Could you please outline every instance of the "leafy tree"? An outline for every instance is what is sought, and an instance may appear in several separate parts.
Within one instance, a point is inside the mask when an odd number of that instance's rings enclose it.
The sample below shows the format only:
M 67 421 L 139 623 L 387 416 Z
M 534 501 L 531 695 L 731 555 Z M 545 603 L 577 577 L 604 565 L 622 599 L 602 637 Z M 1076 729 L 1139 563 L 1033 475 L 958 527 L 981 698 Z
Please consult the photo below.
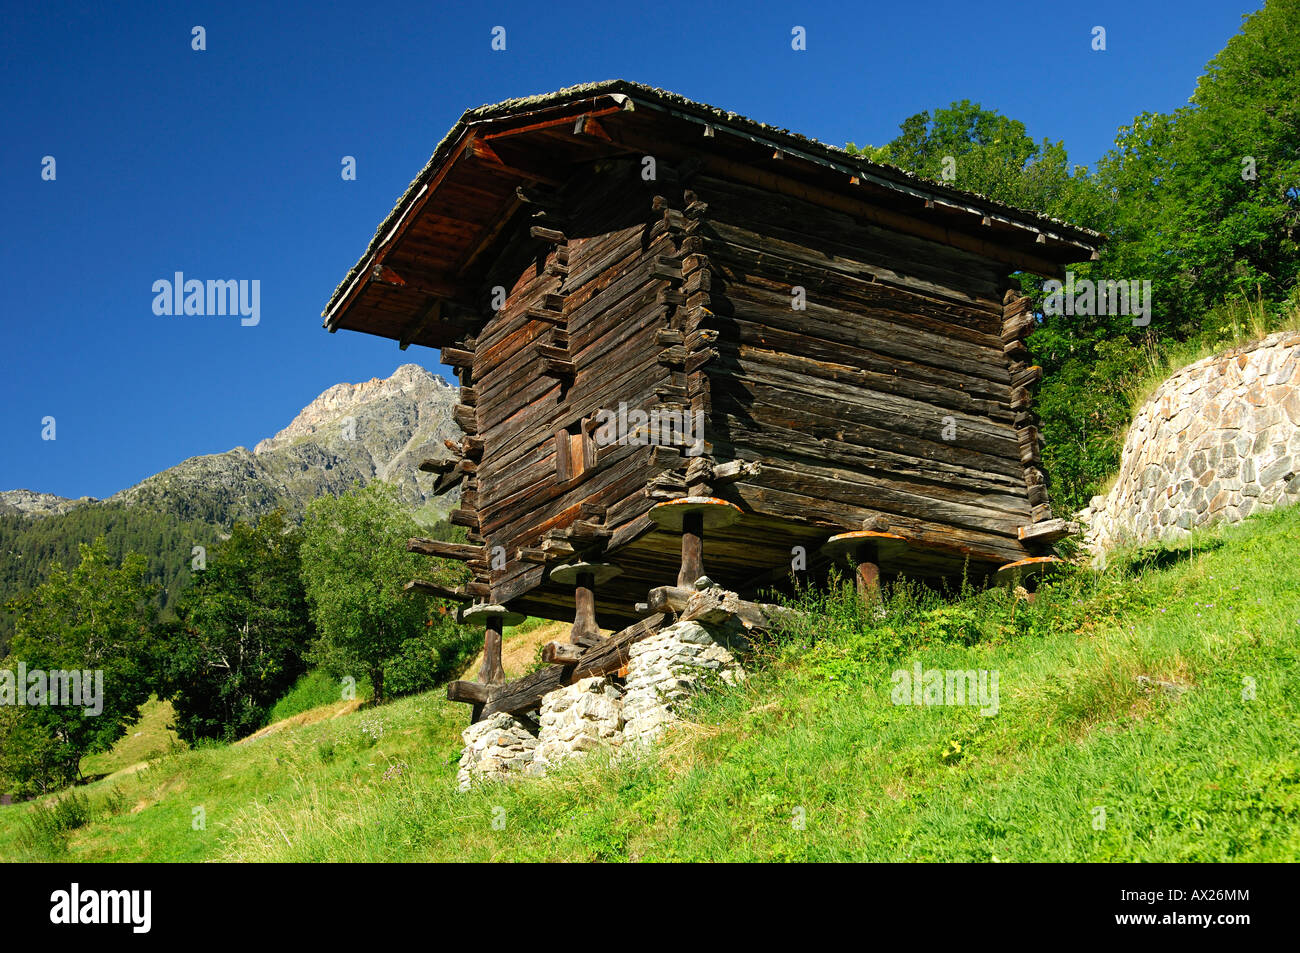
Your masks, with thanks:
M 1198 331 L 1204 313 L 1228 296 L 1282 298 L 1294 284 L 1300 268 L 1300 73 L 1300 0 L 1270 0 L 1264 8 L 1244 18 L 1243 29 L 1209 62 L 1188 105 L 1170 115 L 1144 114 L 1119 132 L 1115 146 L 1099 166 L 1102 181 L 1117 199 L 1110 258 L 1113 271 L 1154 280 L 1160 308 L 1158 329 L 1167 336 L 1184 338 Z
M 195 581 L 178 606 L 178 621 L 168 627 L 161 682 L 163 691 L 170 695 L 176 708 L 178 732 L 190 742 L 203 737 L 229 740 L 244 735 L 263 725 L 270 708 L 306 669 L 304 658 L 313 634 L 300 572 L 301 531 L 288 527 L 282 510 L 262 516 L 255 526 L 236 521 L 229 538 L 207 552 L 206 568 L 195 572 Z
M 371 681 L 377 704 L 385 700 L 389 690 L 388 675 L 400 671 L 403 690 L 429 686 L 416 674 L 423 664 L 432 673 L 441 668 L 433 653 L 440 643 L 438 633 L 453 643 L 462 636 L 434 609 L 440 621 L 433 636 L 426 631 L 435 628 L 427 599 L 404 592 L 404 584 L 414 578 L 433 578 L 453 585 L 463 577 L 463 568 L 407 552 L 406 540 L 420 531 L 390 486 L 377 481 L 338 497 L 322 497 L 309 504 L 304 525 L 303 578 L 318 636 L 312 657 L 334 675 L 365 673 Z M 409 643 L 426 642 L 424 649 Z
M 10 673 L 16 690 L 26 689 L 15 680 L 20 661 L 28 670 L 103 673 L 99 706 L 51 704 L 19 707 L 0 706 L 0 776 L 7 788 L 24 794 L 48 791 L 78 778 L 82 755 L 108 748 L 138 716 L 139 706 L 150 697 L 155 669 L 152 638 L 156 617 L 156 587 L 147 581 L 147 561 L 140 554 L 129 554 L 119 563 L 110 558 L 102 536 L 91 545 L 80 545 L 80 566 L 68 573 L 56 562 L 44 584 L 10 602 L 8 608 L 16 614 L 16 629 L 4 667 Z M 97 714 L 87 714 L 85 708 L 101 707 Z
M 895 165 L 919 175 L 1008 204 L 1095 228 L 1104 221 L 1108 206 L 1105 195 L 1087 169 L 1070 165 L 1064 144 L 1045 139 L 1035 144 L 1022 123 L 964 99 L 934 112 L 923 111 L 906 118 L 900 126 L 900 135 L 884 146 L 859 149 L 850 142 L 848 149 L 876 161 Z
M 1047 442 L 1044 459 L 1058 509 L 1070 511 L 1087 502 L 1117 465 L 1125 429 L 1132 417 L 1133 383 L 1174 346 L 1190 343 L 1212 348 L 1223 344 L 1224 314 L 1245 298 L 1269 301 L 1276 317 L 1300 299 L 1300 74 L 1300 0 L 1269 0 L 1207 65 L 1189 105 L 1170 114 L 1144 113 L 1119 130 L 1114 146 L 1091 171 L 1069 165 L 1062 143 L 1033 143 L 1022 124 L 965 100 L 905 119 L 899 136 L 883 147 L 858 151 L 937 180 L 952 172 L 951 184 L 1012 205 L 1097 229 L 1109 236 L 1098 261 L 1072 265 L 1076 277 L 1152 281 L 1153 314 L 1150 327 L 1136 328 L 1125 315 L 1043 315 L 1028 344 L 1045 373 L 1037 404 Z M 1041 280 L 1020 275 L 1023 290 L 1041 299 Z

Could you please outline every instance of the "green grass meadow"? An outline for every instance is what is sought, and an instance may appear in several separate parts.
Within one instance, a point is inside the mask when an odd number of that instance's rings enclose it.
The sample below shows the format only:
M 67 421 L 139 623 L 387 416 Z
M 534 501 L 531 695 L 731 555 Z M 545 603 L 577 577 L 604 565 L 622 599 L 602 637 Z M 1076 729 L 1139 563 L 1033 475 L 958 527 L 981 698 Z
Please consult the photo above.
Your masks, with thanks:
M 641 754 L 598 754 L 538 780 L 485 784 L 466 794 L 456 790 L 455 775 L 468 710 L 435 692 L 291 727 L 239 745 L 155 750 L 145 763 L 38 802 L 0 807 L 0 857 L 10 860 L 117 861 L 338 861 L 501 860 L 638 861 L 1280 861 L 1300 858 L 1300 507 L 1197 535 L 1191 545 L 1121 555 L 1103 573 L 1081 569 L 1043 588 L 1033 605 L 1000 589 L 939 598 L 902 585 L 873 611 L 842 588 L 803 594 L 808 622 L 761 645 L 746 683 L 699 697 L 680 726 Z M 891 674 L 920 662 L 923 668 L 998 672 L 998 712 L 985 718 L 975 706 L 893 704 Z

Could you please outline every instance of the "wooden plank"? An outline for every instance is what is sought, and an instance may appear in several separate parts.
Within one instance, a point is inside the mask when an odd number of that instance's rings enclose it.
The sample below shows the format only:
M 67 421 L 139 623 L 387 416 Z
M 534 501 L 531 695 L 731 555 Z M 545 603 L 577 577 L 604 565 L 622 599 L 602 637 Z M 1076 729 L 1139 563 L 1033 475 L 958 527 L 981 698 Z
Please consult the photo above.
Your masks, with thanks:
M 534 674 L 492 688 L 481 716 L 486 717 L 502 711 L 512 714 L 526 713 L 537 709 L 544 694 L 586 677 L 612 674 L 628 661 L 631 645 L 657 631 L 667 621 L 663 614 L 654 614 L 616 633 L 598 645 L 586 650 L 577 663 L 571 666 L 553 665 Z
M 483 547 L 426 538 L 414 537 L 407 540 L 407 551 L 425 555 L 462 561 L 483 557 Z
M 1018 533 L 1020 541 L 1044 544 L 1053 543 L 1062 539 L 1079 533 L 1080 527 L 1078 523 L 1068 521 L 1064 519 L 1058 518 L 1034 523 L 1020 527 Z
M 455 601 L 467 603 L 472 601 L 466 589 L 449 587 L 429 581 L 416 579 L 410 581 L 404 585 L 404 590 L 408 592 L 417 592 L 422 594 Z

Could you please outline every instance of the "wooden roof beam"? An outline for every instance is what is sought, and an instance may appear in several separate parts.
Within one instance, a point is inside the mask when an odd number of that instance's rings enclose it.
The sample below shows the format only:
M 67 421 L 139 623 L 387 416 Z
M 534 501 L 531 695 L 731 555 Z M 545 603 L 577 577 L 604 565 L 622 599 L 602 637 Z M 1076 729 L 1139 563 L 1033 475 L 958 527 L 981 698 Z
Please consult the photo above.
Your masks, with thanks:
M 441 313 L 443 303 L 441 298 L 427 299 L 425 306 L 407 326 L 402 334 L 399 344 L 401 350 L 406 350 L 416 337 L 420 336 L 429 325 L 437 322 Z
M 424 555 L 461 561 L 467 561 L 479 558 L 484 556 L 484 547 L 448 542 L 430 538 L 414 537 L 407 540 L 407 551 Z
M 482 133 L 482 138 L 489 141 L 507 138 L 533 132 L 561 129 L 565 126 L 571 126 L 579 117 L 585 117 L 588 121 L 623 111 L 621 104 L 600 109 L 585 108 L 577 116 L 572 109 L 555 118 L 535 122 L 520 126 Z
M 415 219 L 433 194 L 466 154 L 467 136 L 456 146 L 452 154 L 434 173 L 429 182 L 422 187 L 414 199 L 393 224 L 383 240 L 373 253 L 370 272 L 377 266 L 381 265 L 398 240 L 405 232 L 406 226 Z M 335 331 L 339 318 L 349 310 L 355 301 L 368 285 L 367 275 L 363 269 L 354 278 L 350 288 L 331 310 L 325 324 L 331 333 Z
M 481 138 L 478 134 L 472 133 L 468 140 L 467 149 L 473 159 L 483 165 L 510 176 L 534 183 L 540 183 L 556 187 L 562 186 L 562 180 L 556 178 L 550 174 L 549 170 L 544 171 L 535 167 L 525 167 L 517 162 L 506 161 L 485 138 Z
M 592 114 L 582 114 L 576 120 L 573 129 L 574 135 L 581 135 L 599 139 L 612 143 L 612 137 Z

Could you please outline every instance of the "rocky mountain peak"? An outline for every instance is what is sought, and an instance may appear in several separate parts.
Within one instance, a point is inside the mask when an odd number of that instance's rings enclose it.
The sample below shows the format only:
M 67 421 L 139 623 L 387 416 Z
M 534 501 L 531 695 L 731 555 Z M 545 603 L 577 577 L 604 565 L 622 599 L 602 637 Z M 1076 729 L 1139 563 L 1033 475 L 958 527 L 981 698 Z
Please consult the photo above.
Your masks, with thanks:
M 418 364 L 401 364 L 389 378 L 376 378 L 355 384 L 341 383 L 331 386 L 303 408 L 290 424 L 273 436 L 262 440 L 252 449 L 255 455 L 290 444 L 297 440 L 319 432 L 325 425 L 333 423 L 366 406 L 385 399 L 397 397 L 413 398 L 418 401 L 427 398 L 440 405 L 454 401 L 456 389 L 439 375 L 434 375 Z

